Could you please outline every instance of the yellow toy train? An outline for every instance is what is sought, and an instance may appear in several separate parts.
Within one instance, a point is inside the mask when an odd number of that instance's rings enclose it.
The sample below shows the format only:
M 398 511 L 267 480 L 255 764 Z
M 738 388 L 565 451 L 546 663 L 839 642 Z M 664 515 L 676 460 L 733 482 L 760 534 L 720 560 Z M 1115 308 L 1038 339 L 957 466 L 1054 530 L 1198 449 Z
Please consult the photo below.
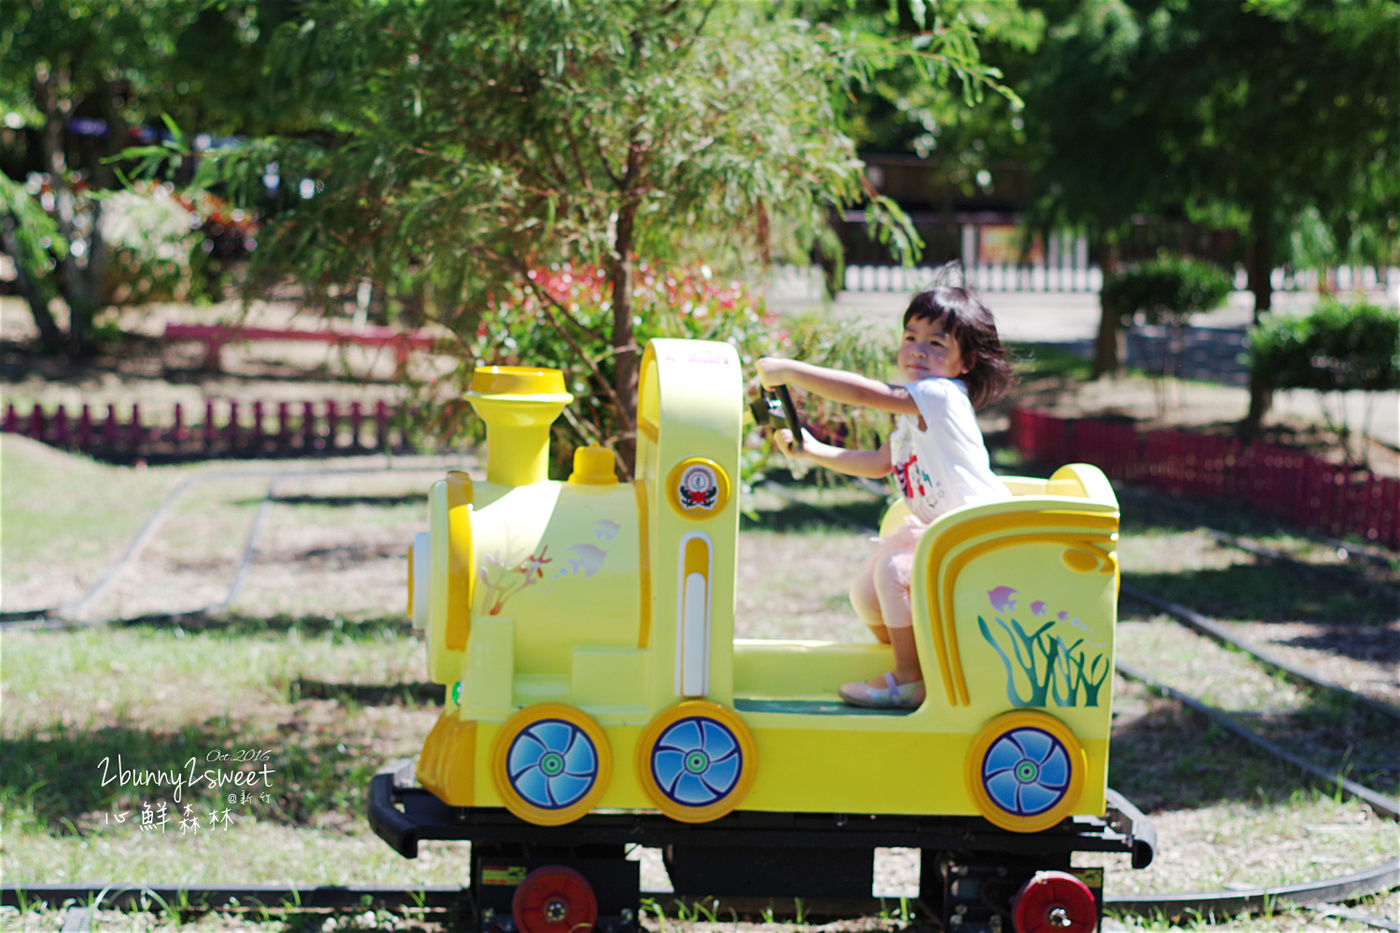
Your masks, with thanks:
M 869 896 L 871 849 L 904 845 L 923 849 L 923 895 L 933 910 L 963 929 L 1027 929 L 1052 910 L 1059 930 L 1097 927 L 1099 880 L 1069 865 L 1073 851 L 1133 851 L 1136 864 L 1151 860 L 1151 825 L 1107 788 L 1117 574 L 1117 500 L 1101 472 L 1085 464 L 1063 467 L 1049 479 L 1010 478 L 1013 500 L 958 509 L 940 518 L 920 541 L 912 590 L 917 645 L 930 689 L 915 710 L 864 710 L 839 703 L 837 687 L 890 668 L 887 645 L 734 639 L 734 619 L 744 378 L 736 351 L 725 343 L 657 339 L 646 347 L 640 372 L 636 480 L 619 482 L 610 450 L 582 447 L 565 482 L 547 479 L 549 429 L 571 399 L 557 370 L 479 367 L 468 398 L 487 427 L 486 481 L 453 471 L 430 490 L 430 531 L 417 535 L 410 553 L 410 615 L 426 635 L 430 679 L 446 687 L 445 705 L 416 762 L 417 789 L 402 772 L 381 775 L 371 789 L 371 821 L 380 835 L 411 857 L 420 838 L 473 839 L 472 884 L 483 927 L 562 933 L 582 926 L 625 927 L 635 916 L 636 885 L 617 862 L 627 843 L 661 847 L 676 890 L 699 894 Z

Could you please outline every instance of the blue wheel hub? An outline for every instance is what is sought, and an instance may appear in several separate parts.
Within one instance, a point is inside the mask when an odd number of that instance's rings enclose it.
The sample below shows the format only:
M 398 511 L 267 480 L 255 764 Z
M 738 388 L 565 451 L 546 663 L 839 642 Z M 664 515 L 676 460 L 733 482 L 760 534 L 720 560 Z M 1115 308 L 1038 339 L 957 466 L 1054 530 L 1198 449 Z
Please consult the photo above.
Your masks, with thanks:
M 599 770 L 599 755 L 591 739 L 580 727 L 560 719 L 542 719 L 524 728 L 514 737 L 507 755 L 507 778 L 512 789 L 526 802 L 542 809 L 561 809 L 577 802 L 584 797 L 595 784 Z
M 988 749 L 982 761 L 981 776 L 984 789 L 991 800 L 1004 811 L 1017 816 L 1030 817 L 1046 812 L 1063 800 L 1071 786 L 1071 763 L 1068 751 L 1062 742 L 1048 732 L 1035 727 L 1023 727 L 1011 730 L 996 739 Z
M 657 739 L 651 751 L 651 771 L 657 786 L 666 797 L 677 804 L 690 807 L 705 807 L 721 801 L 738 787 L 743 767 L 743 757 L 739 741 L 730 729 L 715 720 L 704 717 L 689 717 L 671 724 Z

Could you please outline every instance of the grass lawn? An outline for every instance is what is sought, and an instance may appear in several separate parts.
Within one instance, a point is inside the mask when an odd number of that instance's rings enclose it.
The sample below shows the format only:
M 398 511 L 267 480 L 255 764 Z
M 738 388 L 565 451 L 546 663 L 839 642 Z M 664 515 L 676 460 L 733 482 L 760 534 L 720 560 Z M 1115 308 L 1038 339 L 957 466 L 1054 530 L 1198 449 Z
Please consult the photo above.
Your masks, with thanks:
M 426 679 L 421 641 L 401 620 L 404 551 L 412 532 L 423 527 L 426 474 L 302 477 L 278 483 L 245 589 L 227 612 L 212 618 L 97 626 L 68 631 L 6 631 L 3 636 L 3 704 L 0 708 L 0 804 L 5 884 L 60 883 L 459 885 L 465 883 L 466 846 L 430 842 L 417 860 L 403 861 L 371 833 L 362 812 L 367 779 L 386 761 L 415 754 L 437 713 L 419 685 Z M 1376 864 L 1396 852 L 1396 826 L 1327 791 L 1301 789 L 1296 776 L 1194 721 L 1175 704 L 1119 681 L 1112 783 L 1154 817 L 1161 847 L 1154 867 L 1139 873 L 1110 858 L 1109 892 L 1184 891 L 1301 881 Z M 176 483 L 216 467 L 114 468 L 6 440 L 3 450 L 5 609 L 75 598 L 96 579 Z M 873 526 L 881 509 L 877 497 L 847 489 L 800 489 L 821 513 L 760 491 L 748 501 L 758 519 L 745 521 L 741 541 L 738 618 L 741 637 L 869 638 L 844 600 L 854 555 L 863 553 L 862 534 L 838 520 Z M 1377 624 L 1377 597 L 1288 587 L 1280 577 L 1251 582 L 1262 571 L 1181 522 L 1140 510 L 1126 524 L 1121 552 L 1125 575 L 1192 605 L 1273 617 Z M 102 606 L 113 615 L 207 602 L 226 591 L 248 530 L 268 488 L 265 479 L 239 479 L 195 485 Z M 1127 609 L 1119 646 L 1123 657 L 1196 682 L 1207 697 L 1255 718 L 1309 709 L 1320 732 L 1336 731 L 1347 715 L 1150 615 Z M 1365 928 L 1297 913 L 1216 923 L 1219 930 Z M 1354 761 L 1377 764 L 1393 745 L 1393 728 L 1357 728 Z M 682 918 L 659 907 L 650 929 L 739 929 L 733 923 Z M 173 928 L 174 916 L 101 915 L 108 929 Z M 39 911 L 0 915 L 4 929 L 57 928 L 59 918 Z M 192 770 L 244 783 L 212 788 L 206 778 L 174 798 L 173 775 Z M 386 918 L 361 914 L 331 919 L 339 929 L 387 924 Z M 190 928 L 227 928 L 236 922 L 211 915 Z M 170 779 L 158 787 L 140 781 L 141 773 L 164 770 Z M 907 864 L 894 886 L 916 883 Z M 1393 918 L 1395 907 L 1368 908 Z

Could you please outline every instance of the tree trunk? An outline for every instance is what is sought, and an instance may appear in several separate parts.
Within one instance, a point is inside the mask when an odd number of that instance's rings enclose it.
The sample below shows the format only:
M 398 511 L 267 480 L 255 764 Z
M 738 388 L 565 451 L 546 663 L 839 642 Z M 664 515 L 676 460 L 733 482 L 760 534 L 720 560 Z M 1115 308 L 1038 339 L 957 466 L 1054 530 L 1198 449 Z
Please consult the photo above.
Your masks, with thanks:
M 1097 379 L 1105 376 L 1116 377 L 1121 370 L 1125 349 L 1126 338 L 1122 328 L 1120 315 L 1116 311 L 1103 308 L 1094 349 L 1091 379 Z
M 20 295 L 29 305 L 32 316 L 39 331 L 41 346 L 46 350 L 55 351 L 63 345 L 63 335 L 49 307 L 48 295 L 42 285 L 30 275 L 20 251 L 15 232 L 16 219 L 6 211 L 0 219 L 0 251 L 11 256 L 16 269 L 17 285 Z
M 1249 408 L 1240 430 L 1241 439 L 1249 444 L 1258 436 L 1264 419 L 1271 407 L 1273 390 L 1272 384 L 1251 373 L 1249 386 L 1250 396 Z
M 636 233 L 635 227 L 638 202 L 634 190 L 642 170 L 646 153 L 645 144 L 634 134 L 629 146 L 626 166 L 619 183 L 620 195 L 612 252 L 609 258 L 613 308 L 612 344 L 614 367 L 614 390 L 616 398 L 616 431 L 620 435 L 614 450 L 628 479 L 635 475 L 637 416 L 637 397 L 641 354 L 635 343 L 633 320 L 633 254 Z
M 1248 287 L 1255 297 L 1254 322 L 1258 323 L 1262 315 L 1271 309 L 1273 287 L 1271 276 L 1273 267 L 1276 241 L 1272 211 L 1266 207 L 1257 207 L 1252 211 L 1251 230 L 1252 237 L 1247 259 Z
M 624 473 L 629 477 L 635 475 L 636 426 L 636 409 L 640 359 L 634 338 L 633 315 L 633 266 L 631 252 L 634 232 L 635 208 L 625 202 L 618 217 L 614 251 L 610 261 L 613 312 L 612 339 L 614 370 L 614 390 L 617 398 L 616 431 L 620 435 L 614 447 Z
M 42 67 L 35 70 L 34 93 L 36 103 L 44 118 L 43 129 L 39 135 L 40 157 L 54 194 L 59 234 L 72 246 L 76 228 L 73 221 L 72 196 L 68 181 L 63 132 L 67 111 L 62 99 L 64 78 Z M 69 341 L 50 311 L 46 300 L 38 303 L 31 302 L 31 309 L 41 333 L 41 340 L 46 350 L 58 351 Z M 71 251 L 55 271 L 60 296 L 64 296 L 63 263 L 71 260 Z M 41 285 L 37 291 L 44 293 Z M 45 321 L 51 326 L 46 328 Z
M 1272 210 L 1257 205 L 1252 212 L 1251 225 L 1252 240 L 1248 254 L 1248 285 L 1255 298 L 1253 318 L 1255 324 L 1259 323 L 1263 314 L 1270 310 L 1273 290 L 1271 278 L 1275 247 L 1275 233 Z M 1250 372 L 1250 399 L 1248 411 L 1241 427 L 1241 436 L 1247 442 L 1252 441 L 1257 435 L 1272 404 L 1273 386 Z
M 1115 377 L 1120 373 L 1126 353 L 1126 336 L 1123 331 L 1121 314 L 1118 310 L 1103 306 L 1101 301 L 1101 316 L 1094 351 L 1091 379 L 1097 379 L 1106 376 Z M 1109 240 L 1104 268 L 1105 274 L 1117 268 L 1119 253 L 1115 240 Z

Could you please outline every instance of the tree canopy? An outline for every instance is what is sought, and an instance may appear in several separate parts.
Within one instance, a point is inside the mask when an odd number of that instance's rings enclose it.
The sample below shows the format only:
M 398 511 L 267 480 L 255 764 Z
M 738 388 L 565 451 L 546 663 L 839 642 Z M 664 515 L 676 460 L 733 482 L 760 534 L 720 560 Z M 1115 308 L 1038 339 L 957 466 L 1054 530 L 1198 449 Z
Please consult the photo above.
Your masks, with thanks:
M 263 260 L 293 267 L 325 297 L 359 280 L 392 283 L 403 292 L 427 295 L 426 310 L 464 339 L 473 335 L 487 300 L 521 286 L 555 307 L 557 325 L 587 337 L 567 306 L 537 287 L 530 273 L 564 262 L 603 268 L 611 285 L 611 325 L 603 336 L 607 352 L 590 361 L 599 390 L 611 393 L 620 414 L 616 445 L 628 462 L 639 353 L 634 341 L 634 276 L 638 262 L 749 261 L 801 256 L 828 233 L 831 212 L 862 201 L 896 242 L 913 237 L 901 213 L 868 187 L 844 114 L 848 94 L 893 55 L 905 54 L 930 81 L 992 84 L 965 22 L 893 41 L 804 19 L 784 4 L 634 0 L 451 0 L 312 0 L 301 7 L 302 19 L 281 29 L 271 48 L 271 90 L 305 106 L 317 131 L 262 137 L 205 162 L 209 178 L 251 202 L 258 196 L 269 166 L 304 194 L 276 212 L 261 238 Z
M 1025 166 L 1028 154 L 1022 101 L 1018 93 L 1045 34 L 1045 16 L 1040 10 L 1006 0 L 946 0 L 928 5 L 852 0 L 836 21 L 877 33 L 892 27 L 914 35 L 924 27 L 935 33 L 949 24 L 961 24 L 976 44 L 976 59 L 996 82 L 996 93 L 984 93 L 988 88 L 982 82 L 961 82 L 960 94 L 910 68 L 904 56 L 894 56 L 874 72 L 850 104 L 853 132 L 866 152 L 914 154 L 927 161 L 930 175 L 967 195 L 990 189 L 1003 166 Z M 840 4 L 811 0 L 803 6 L 840 8 Z M 921 25 L 916 18 L 918 8 L 934 21 Z
M 15 259 L 21 287 L 46 346 L 85 352 L 99 303 L 106 256 L 100 231 L 103 202 L 96 195 L 122 186 L 115 158 L 134 142 L 134 132 L 149 123 L 160 127 L 162 114 L 206 133 L 247 132 L 267 125 L 252 108 L 256 106 L 285 124 L 297 109 L 286 99 L 279 103 L 252 91 L 260 86 L 262 47 L 290 5 L 268 0 L 235 6 L 219 3 L 195 4 L 171 0 L 0 0 L 0 116 L 4 117 L 9 141 L 0 157 L 0 223 L 4 251 Z M 66 332 L 50 310 L 50 302 L 61 297 L 69 312 Z M 20 182 L 31 172 L 47 187 L 43 197 Z
M 1395 243 L 1400 173 L 1400 6 L 1389 0 L 1025 0 L 1047 11 L 1050 34 L 1025 93 L 1032 136 L 1045 148 L 1038 179 L 1047 218 L 1061 222 L 1123 224 L 1138 212 L 1181 217 L 1242 231 L 1257 312 L 1271 306 L 1270 270 L 1288 258 L 1293 236 L 1307 225 L 1320 226 L 1335 259 L 1384 260 Z

